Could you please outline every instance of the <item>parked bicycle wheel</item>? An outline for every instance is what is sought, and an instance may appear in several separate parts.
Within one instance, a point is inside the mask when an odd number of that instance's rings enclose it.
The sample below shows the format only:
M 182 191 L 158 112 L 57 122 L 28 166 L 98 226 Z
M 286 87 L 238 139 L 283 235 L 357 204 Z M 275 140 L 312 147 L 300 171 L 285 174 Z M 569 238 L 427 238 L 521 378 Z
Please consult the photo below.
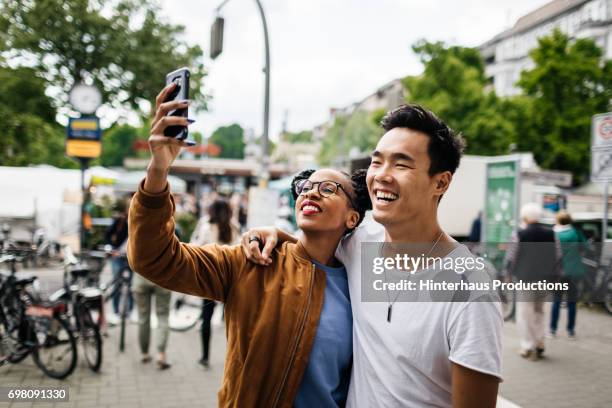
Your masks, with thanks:
M 102 337 L 98 326 L 94 322 L 91 315 L 88 310 L 82 310 L 81 325 L 79 333 L 84 355 L 87 363 L 90 369 L 95 372 L 99 371 L 102 363 L 103 348 Z
M 174 331 L 181 332 L 187 331 L 193 328 L 197 323 L 201 316 L 202 310 L 202 299 L 194 296 L 184 295 L 173 293 L 171 303 L 171 308 L 169 318 L 169 328 Z
M 75 337 L 69 327 L 68 323 L 59 317 L 55 315 L 52 317 L 30 317 L 34 324 L 34 329 L 39 344 L 33 349 L 33 358 L 35 363 L 47 376 L 57 379 L 63 379 L 70 375 L 75 369 L 77 361 L 77 350 Z
M 33 347 L 36 343 L 36 337 L 30 321 L 24 318 L 20 325 L 12 331 L 8 331 L 2 323 L 2 339 L 3 353 L 7 356 L 5 360 L 12 364 L 17 364 L 26 358 L 31 352 Z

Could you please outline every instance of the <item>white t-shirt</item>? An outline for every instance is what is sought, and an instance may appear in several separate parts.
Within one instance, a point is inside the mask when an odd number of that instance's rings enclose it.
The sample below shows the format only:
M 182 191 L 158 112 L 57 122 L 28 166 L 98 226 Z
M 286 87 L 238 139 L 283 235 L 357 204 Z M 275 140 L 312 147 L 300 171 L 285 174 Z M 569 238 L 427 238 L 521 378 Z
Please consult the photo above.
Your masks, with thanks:
M 346 266 L 353 313 L 353 367 L 347 403 L 347 407 L 451 407 L 451 361 L 465 367 L 501 378 L 501 340 L 503 320 L 499 302 L 396 302 L 393 306 L 391 323 L 387 321 L 388 302 L 361 302 L 361 242 L 384 242 L 384 228 L 374 221 L 366 219 L 351 235 L 341 242 L 335 256 Z M 460 246 L 447 256 L 460 256 L 471 255 L 465 246 Z

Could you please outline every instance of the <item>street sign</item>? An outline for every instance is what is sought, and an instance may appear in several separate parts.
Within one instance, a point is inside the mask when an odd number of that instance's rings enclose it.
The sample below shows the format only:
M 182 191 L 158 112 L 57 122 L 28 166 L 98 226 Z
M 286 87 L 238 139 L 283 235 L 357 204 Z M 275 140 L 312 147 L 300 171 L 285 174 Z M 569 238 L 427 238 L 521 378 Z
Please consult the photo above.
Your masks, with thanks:
M 612 149 L 602 148 L 600 149 L 592 149 L 591 154 L 591 180 L 597 182 L 612 181 Z
M 597 148 L 601 147 L 608 146 L 612 148 L 612 112 L 594 115 L 592 119 L 592 148 Z
M 508 158 L 510 159 L 498 160 L 487 163 L 486 172 L 485 206 L 484 211 L 484 218 L 482 228 L 482 241 L 490 243 L 499 243 L 510 242 L 512 233 L 517 226 L 519 199 L 518 183 L 520 175 L 520 159 Z
M 602 182 L 612 181 L 612 112 L 594 115 L 592 119 L 591 159 L 591 181 Z
M 67 128 L 66 151 L 67 156 L 78 158 L 96 158 L 100 156 L 102 151 L 101 140 L 102 133 L 98 117 L 85 117 L 83 118 L 70 118 Z

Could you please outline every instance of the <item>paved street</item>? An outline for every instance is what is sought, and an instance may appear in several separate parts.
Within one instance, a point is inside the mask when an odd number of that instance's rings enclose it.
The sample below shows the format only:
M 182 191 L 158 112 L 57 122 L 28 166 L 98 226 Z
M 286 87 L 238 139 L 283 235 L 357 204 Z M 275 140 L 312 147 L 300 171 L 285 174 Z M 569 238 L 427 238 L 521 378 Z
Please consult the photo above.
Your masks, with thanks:
M 570 407 L 593 408 L 612 407 L 612 316 L 608 315 L 598 308 L 579 307 L 577 318 L 577 341 L 568 340 L 564 329 L 566 322 L 566 310 L 562 309 L 558 338 L 546 341 L 546 358 L 535 362 L 525 360 L 518 355 L 519 341 L 515 323 L 506 323 L 504 331 L 504 348 L 503 369 L 505 381 L 501 384 L 500 393 L 504 397 L 524 408 L 536 407 L 540 408 L 561 408 Z
M 70 386 L 70 402 L 52 405 L 59 407 L 216 407 L 216 393 L 220 385 L 225 350 L 224 327 L 220 325 L 213 326 L 211 369 L 205 370 L 197 364 L 200 350 L 198 329 L 183 333 L 171 332 L 168 353 L 172 368 L 163 372 L 158 371 L 152 363 L 144 365 L 140 362 L 136 336 L 136 324 L 131 324 L 128 331 L 127 350 L 122 354 L 118 352 L 117 328 L 110 328 L 105 342 L 103 367 L 100 373 L 92 373 L 81 359 L 75 373 L 62 383 L 45 378 L 29 358 L 21 364 L 0 368 L 1 385 L 46 385 L 65 384 Z M 570 342 L 561 329 L 559 339 L 547 341 L 547 358 L 537 362 L 525 361 L 517 355 L 518 339 L 515 323 L 507 323 L 504 330 L 504 381 L 499 392 L 506 401 L 498 405 L 505 407 L 542 408 L 560 408 L 567 407 L 598 408 L 612 406 L 612 318 L 597 309 L 580 308 L 578 315 L 578 341 Z M 15 404 L 0 403 L 0 407 L 21 407 L 52 406 L 48 403 L 25 403 Z M 57 276 L 43 278 L 43 287 L 49 289 L 57 284 Z M 562 315 L 560 327 L 564 324 L 566 315 Z

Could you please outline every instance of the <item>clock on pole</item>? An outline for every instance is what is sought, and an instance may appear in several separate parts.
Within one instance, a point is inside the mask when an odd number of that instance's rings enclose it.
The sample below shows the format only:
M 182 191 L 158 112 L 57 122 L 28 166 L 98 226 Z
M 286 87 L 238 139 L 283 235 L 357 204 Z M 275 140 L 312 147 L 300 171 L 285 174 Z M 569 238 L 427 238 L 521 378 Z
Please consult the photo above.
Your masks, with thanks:
M 99 120 L 95 115 L 96 110 L 102 105 L 102 95 L 99 90 L 95 86 L 79 83 L 72 88 L 69 94 L 69 101 L 73 108 L 81 113 L 80 117 L 76 118 L 69 118 L 67 129 L 65 149 L 67 156 L 75 158 L 79 160 L 81 167 L 81 186 L 83 193 L 83 199 L 81 205 L 81 219 L 80 246 L 83 250 L 85 241 L 85 227 L 84 223 L 85 215 L 86 188 L 84 181 L 84 174 L 91 159 L 99 157 L 102 151 L 101 138 L 102 133 L 100 127 Z

